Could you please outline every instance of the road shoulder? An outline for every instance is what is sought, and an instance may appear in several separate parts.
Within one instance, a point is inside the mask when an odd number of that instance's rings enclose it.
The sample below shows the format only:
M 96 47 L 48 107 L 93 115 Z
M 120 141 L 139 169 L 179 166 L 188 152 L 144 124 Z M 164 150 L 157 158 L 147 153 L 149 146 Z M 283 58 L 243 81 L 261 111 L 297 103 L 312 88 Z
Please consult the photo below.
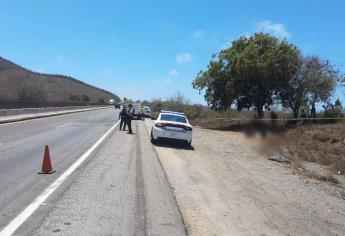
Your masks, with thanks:
M 345 230 L 344 220 L 345 216 L 345 208 L 344 199 L 332 193 L 333 185 L 323 189 L 323 183 L 316 181 L 305 182 L 299 175 L 292 175 L 289 171 L 275 163 L 269 161 L 255 152 L 240 138 L 220 132 L 195 128 L 193 132 L 193 149 L 187 149 L 170 146 L 154 146 L 164 170 L 173 189 L 190 235 L 342 235 Z M 148 119 L 145 123 L 148 134 L 153 123 Z
M 123 131 L 115 131 L 96 153 L 90 157 L 91 159 L 56 203 L 50 203 L 48 198 L 47 204 L 55 204 L 40 226 L 34 231 L 33 235 L 158 235 L 185 235 L 186 233 L 183 221 L 165 176 L 160 166 L 149 142 L 148 137 L 143 130 L 143 125 L 138 121 L 137 125 L 133 122 L 134 135 L 130 135 Z

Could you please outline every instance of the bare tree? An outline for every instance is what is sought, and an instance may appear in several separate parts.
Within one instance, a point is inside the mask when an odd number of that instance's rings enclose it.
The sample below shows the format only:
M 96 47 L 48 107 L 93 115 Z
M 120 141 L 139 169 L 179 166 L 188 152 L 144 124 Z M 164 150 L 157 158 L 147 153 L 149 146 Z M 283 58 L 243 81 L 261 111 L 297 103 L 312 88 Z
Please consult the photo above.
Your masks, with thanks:
M 174 102 L 180 105 L 185 105 L 190 104 L 190 100 L 187 98 L 186 97 L 186 96 L 179 91 L 177 92 L 176 93 L 176 94 L 169 99 L 172 102 Z

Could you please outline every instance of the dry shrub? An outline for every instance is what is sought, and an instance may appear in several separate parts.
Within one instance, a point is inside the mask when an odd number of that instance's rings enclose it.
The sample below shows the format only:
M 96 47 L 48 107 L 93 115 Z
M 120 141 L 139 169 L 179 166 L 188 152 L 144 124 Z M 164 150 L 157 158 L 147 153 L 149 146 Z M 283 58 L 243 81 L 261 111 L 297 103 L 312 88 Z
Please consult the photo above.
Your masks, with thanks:
M 331 138 L 329 134 L 321 132 L 318 132 L 313 135 L 313 139 L 314 139 L 321 142 L 328 142 Z
M 330 174 L 324 175 L 318 174 L 317 172 L 313 171 L 310 172 L 306 174 L 306 175 L 311 178 L 316 179 L 320 181 L 329 182 L 336 184 L 339 184 L 339 181 Z

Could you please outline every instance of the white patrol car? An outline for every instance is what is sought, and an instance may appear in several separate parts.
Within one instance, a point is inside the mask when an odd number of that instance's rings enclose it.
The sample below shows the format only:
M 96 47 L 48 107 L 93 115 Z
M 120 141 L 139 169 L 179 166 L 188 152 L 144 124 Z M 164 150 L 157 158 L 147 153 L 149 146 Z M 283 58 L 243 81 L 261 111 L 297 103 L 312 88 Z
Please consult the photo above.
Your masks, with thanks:
M 185 142 L 189 146 L 191 146 L 192 138 L 192 126 L 190 125 L 188 120 L 184 113 L 169 111 L 162 110 L 157 118 L 154 122 L 151 132 L 151 143 L 155 143 L 159 140 L 181 140 Z

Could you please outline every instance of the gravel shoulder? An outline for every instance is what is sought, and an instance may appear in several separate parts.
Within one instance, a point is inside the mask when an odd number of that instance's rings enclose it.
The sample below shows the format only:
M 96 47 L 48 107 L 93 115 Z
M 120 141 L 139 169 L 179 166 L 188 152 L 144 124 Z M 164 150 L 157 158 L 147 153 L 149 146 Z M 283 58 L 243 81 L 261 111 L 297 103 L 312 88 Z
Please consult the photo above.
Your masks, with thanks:
M 174 146 L 158 146 L 154 147 L 176 197 L 177 202 L 184 218 L 190 235 L 344 235 L 345 229 L 345 196 L 343 188 L 327 183 L 305 178 L 278 164 L 270 161 L 253 150 L 240 135 L 229 132 L 214 131 L 194 128 L 193 133 L 193 149 L 188 150 Z M 146 119 L 145 124 L 148 135 L 150 133 L 152 121 Z

